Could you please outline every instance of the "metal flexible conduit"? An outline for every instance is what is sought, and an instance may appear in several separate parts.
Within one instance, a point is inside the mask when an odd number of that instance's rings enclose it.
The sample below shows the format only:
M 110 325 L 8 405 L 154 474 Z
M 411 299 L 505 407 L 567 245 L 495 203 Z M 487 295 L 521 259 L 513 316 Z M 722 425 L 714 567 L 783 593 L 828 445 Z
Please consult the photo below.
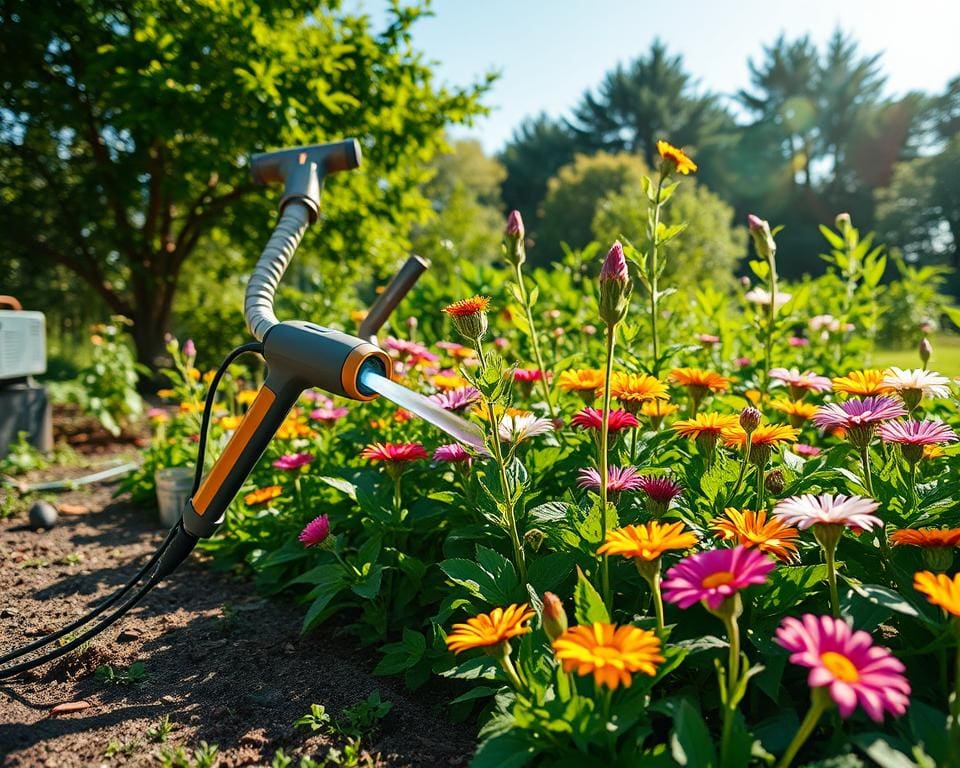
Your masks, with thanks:
M 274 298 L 281 279 L 300 243 L 310 220 L 310 212 L 307 206 L 294 199 L 284 207 L 279 221 L 271 237 L 263 251 L 250 278 L 245 294 L 244 313 L 247 326 L 257 340 L 261 341 L 269 329 L 279 322 L 274 311 Z

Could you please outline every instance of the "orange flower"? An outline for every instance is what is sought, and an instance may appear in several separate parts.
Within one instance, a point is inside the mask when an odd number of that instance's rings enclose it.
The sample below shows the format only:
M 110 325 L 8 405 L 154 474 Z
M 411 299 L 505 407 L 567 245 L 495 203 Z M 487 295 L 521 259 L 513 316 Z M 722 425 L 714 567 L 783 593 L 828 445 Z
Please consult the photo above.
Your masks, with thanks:
M 597 388 L 602 387 L 605 379 L 605 374 L 603 370 L 599 369 L 575 369 L 561 372 L 558 382 L 559 387 L 565 391 L 585 391 L 594 392 Z
M 717 413 L 704 413 L 690 419 L 677 421 L 671 427 L 684 437 L 698 438 L 704 434 L 719 436 L 726 430 L 737 427 L 739 423 L 737 415 L 724 415 Z
M 185 402 L 180 403 L 178 407 L 180 412 L 185 413 L 200 413 L 203 409 L 204 405 L 202 403 L 194 402 Z
M 799 429 L 802 425 L 804 421 L 811 419 L 817 412 L 819 406 L 801 400 L 795 401 L 784 398 L 779 398 L 770 402 L 770 407 L 783 413 L 786 414 L 792 426 Z
M 641 406 L 640 411 L 641 415 L 653 418 L 662 418 L 677 413 L 680 409 L 678 405 L 658 400 L 644 402 Z
M 960 574 L 954 575 L 952 579 L 945 574 L 935 574 L 929 571 L 923 571 L 915 574 L 913 588 L 921 593 L 926 595 L 929 602 L 942 608 L 947 612 L 955 616 L 960 616 Z
M 526 622 L 535 615 L 527 604 L 511 604 L 506 609 L 498 607 L 488 614 L 481 614 L 469 619 L 464 623 L 454 624 L 446 640 L 448 649 L 456 653 L 475 648 L 499 647 L 513 637 L 528 633 L 532 630 Z
M 553 643 L 555 654 L 566 672 L 575 672 L 582 677 L 592 673 L 596 685 L 603 685 L 614 691 L 621 684 L 628 688 L 632 682 L 632 673 L 641 672 L 650 676 L 656 675 L 656 666 L 664 661 L 661 651 L 661 642 L 654 632 L 627 625 L 619 627 L 608 623 L 595 622 L 591 625 L 582 625 L 569 628 Z
M 695 388 L 704 392 L 708 390 L 717 393 L 726 391 L 732 379 L 700 368 L 687 368 L 676 368 L 670 372 L 669 378 L 676 383 L 687 388 Z
M 276 435 L 277 439 L 286 440 L 309 437 L 315 434 L 313 430 L 308 426 L 288 417 L 278 430 Z
M 617 555 L 649 562 L 658 559 L 665 551 L 689 549 L 698 542 L 697 536 L 691 532 L 684 531 L 683 523 L 673 523 L 663 524 L 653 521 L 642 525 L 628 525 L 623 528 L 609 531 L 605 541 L 597 550 L 598 554 Z
M 894 389 L 884 383 L 885 375 L 884 371 L 876 369 L 866 369 L 862 370 L 849 372 L 845 377 L 837 377 L 832 379 L 833 391 L 840 393 L 863 397 L 871 395 L 880 395 L 893 393 Z
M 187 368 L 187 373 L 190 378 L 195 381 L 199 381 L 201 377 L 201 373 L 198 368 L 193 367 Z
M 244 496 L 244 503 L 250 506 L 261 504 L 274 499 L 280 496 L 282 492 L 282 487 L 278 485 L 274 485 L 257 489 L 249 493 Z
M 169 399 L 175 397 L 176 393 L 173 389 L 161 389 L 157 391 L 157 396 L 164 399 Z
M 242 390 L 236 394 L 236 400 L 238 404 L 248 406 L 256 399 L 257 394 L 257 390 Z
M 234 430 L 238 427 L 242 420 L 242 417 L 238 416 L 224 416 L 219 419 L 219 425 L 226 430 Z
M 948 529 L 924 528 L 916 529 L 903 529 L 896 531 L 890 535 L 890 542 L 895 545 L 906 545 L 927 548 L 951 548 L 960 546 L 960 528 Z
M 768 520 L 766 511 L 739 510 L 732 508 L 725 509 L 726 518 L 716 518 L 710 526 L 723 541 L 732 541 L 747 548 L 756 548 L 781 560 L 790 560 L 797 555 L 797 547 L 793 540 L 799 537 L 799 531 L 776 518 Z
M 786 425 L 771 424 L 758 426 L 752 434 L 751 446 L 769 446 L 774 447 L 783 442 L 795 442 L 798 438 L 798 429 Z M 738 424 L 725 430 L 720 434 L 724 442 L 728 447 L 744 447 L 746 443 L 746 433 Z
M 663 159 L 671 161 L 674 164 L 676 171 L 684 175 L 688 175 L 691 171 L 696 172 L 698 168 L 697 164 L 680 149 L 662 140 L 657 140 L 657 151 Z
M 946 454 L 942 446 L 934 444 L 928 444 L 923 447 L 922 458 L 929 460 L 941 457 Z
M 616 372 L 612 375 L 610 385 L 611 395 L 625 405 L 628 410 L 636 410 L 629 407 L 653 400 L 663 400 L 670 399 L 666 384 L 654 377 L 644 374 L 631 374 L 620 372 Z M 603 397 L 605 387 L 601 381 L 596 392 L 597 397 Z
M 479 314 L 486 311 L 490 303 L 490 298 L 482 296 L 475 296 L 467 299 L 460 300 L 444 308 L 442 311 L 447 314 L 456 318 Z
M 464 387 L 470 385 L 466 378 L 454 373 L 440 373 L 431 377 L 430 381 L 438 390 L 449 390 Z

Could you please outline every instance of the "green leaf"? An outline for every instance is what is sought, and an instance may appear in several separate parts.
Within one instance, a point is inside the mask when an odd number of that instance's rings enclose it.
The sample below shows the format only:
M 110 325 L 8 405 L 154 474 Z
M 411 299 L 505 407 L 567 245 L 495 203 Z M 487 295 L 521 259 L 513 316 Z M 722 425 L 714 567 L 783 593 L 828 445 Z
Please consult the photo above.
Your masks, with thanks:
M 685 698 L 675 710 L 673 717 L 673 728 L 670 739 L 671 753 L 675 761 L 681 766 L 690 766 L 690 768 L 714 768 L 718 765 L 716 751 L 708 729 L 700 714 Z
M 383 566 L 379 565 L 373 565 L 363 581 L 352 586 L 352 591 L 359 596 L 369 600 L 371 600 L 379 594 L 381 585 L 382 578 Z
M 589 581 L 582 571 L 578 569 L 578 580 L 574 591 L 575 613 L 578 624 L 591 624 L 595 622 L 610 623 L 609 615 L 598 592 Z
M 916 768 L 916 764 L 902 752 L 895 748 L 888 737 L 882 734 L 873 732 L 858 734 L 851 737 L 851 741 L 881 768 Z
M 470 763 L 471 768 L 520 768 L 528 764 L 537 751 L 521 733 L 509 732 L 505 734 L 496 736 L 481 743 L 476 753 Z
M 357 501 L 357 490 L 354 484 L 345 479 L 331 476 L 318 476 L 318 480 L 342 492 L 354 501 Z
M 560 552 L 553 552 L 533 560 L 528 569 L 528 581 L 541 593 L 545 591 L 554 590 L 571 573 L 574 563 L 574 559 L 571 554 Z

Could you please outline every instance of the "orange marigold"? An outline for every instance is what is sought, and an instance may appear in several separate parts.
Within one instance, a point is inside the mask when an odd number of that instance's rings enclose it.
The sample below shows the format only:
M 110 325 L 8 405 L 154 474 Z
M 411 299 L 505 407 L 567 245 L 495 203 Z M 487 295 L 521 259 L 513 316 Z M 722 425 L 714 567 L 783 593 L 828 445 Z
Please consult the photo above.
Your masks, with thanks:
M 605 372 L 601 369 L 576 369 L 561 372 L 558 381 L 559 387 L 565 391 L 587 391 L 592 392 L 603 385 L 605 378 Z
M 797 555 L 797 544 L 793 541 L 799 537 L 799 530 L 786 524 L 777 518 L 768 519 L 766 511 L 739 510 L 729 507 L 725 511 L 726 517 L 718 518 L 711 522 L 710 526 L 722 540 L 734 542 L 747 548 L 756 548 L 781 560 L 791 560 Z
M 952 578 L 943 573 L 935 574 L 929 571 L 915 572 L 913 588 L 921 593 L 926 595 L 929 602 L 942 608 L 947 612 L 955 616 L 960 616 L 960 574 L 956 574 Z
M 470 298 L 459 300 L 441 310 L 445 313 L 453 317 L 464 317 L 478 314 L 487 310 L 491 300 L 489 297 L 481 296 L 475 296 Z
M 670 399 L 666 384 L 654 377 L 646 374 L 635 374 L 616 372 L 611 377 L 610 388 L 612 397 L 625 404 L 638 404 L 654 400 L 663 400 Z M 605 388 L 602 381 L 596 392 L 597 397 L 603 397 Z
M 885 375 L 884 371 L 877 369 L 865 369 L 863 370 L 849 372 L 846 376 L 833 378 L 832 383 L 834 392 L 863 397 L 874 395 L 891 394 L 895 389 L 884 383 Z
M 448 649 L 456 653 L 475 648 L 496 648 L 513 637 L 529 633 L 531 630 L 527 622 L 535 615 L 527 603 L 510 605 L 506 608 L 495 607 L 489 614 L 481 614 L 469 619 L 464 623 L 454 624 L 446 640 Z
M 251 506 L 261 504 L 274 499 L 280 496 L 282 492 L 282 487 L 278 485 L 274 485 L 256 489 L 244 496 L 244 501 L 246 505 Z
M 791 418 L 791 422 L 795 418 L 801 421 L 811 419 L 816 413 L 818 409 L 818 405 L 801 400 L 795 401 L 784 398 L 781 398 L 770 401 L 770 407 L 785 414 Z
M 681 409 L 677 405 L 660 400 L 644 402 L 641 406 L 640 411 L 641 415 L 653 418 L 658 417 L 665 417 L 676 413 Z
M 629 687 L 632 682 L 632 673 L 639 672 L 652 676 L 656 674 L 657 665 L 665 660 L 661 653 L 661 641 L 654 632 L 627 625 L 618 627 L 608 623 L 595 622 L 591 625 L 582 625 L 569 628 L 553 643 L 554 652 L 566 672 L 576 672 L 580 677 L 593 673 L 595 683 L 613 690 L 622 685 Z
M 697 171 L 698 167 L 696 163 L 680 149 L 663 140 L 657 140 L 657 147 L 658 152 L 662 158 L 673 162 L 678 172 L 684 175 Z
M 654 561 L 667 551 L 688 549 L 696 544 L 698 540 L 696 535 L 684 529 L 683 522 L 663 524 L 653 521 L 642 525 L 628 525 L 623 528 L 609 531 L 605 541 L 597 550 L 598 554 L 617 555 L 647 561 Z
M 725 415 L 717 413 L 702 413 L 690 419 L 680 420 L 673 424 L 672 428 L 685 437 L 697 438 L 704 434 L 719 436 L 726 430 L 731 429 L 738 426 L 738 417 L 734 415 Z
M 960 528 L 947 529 L 927 528 L 919 528 L 917 529 L 903 529 L 893 532 L 890 536 L 890 542 L 895 545 L 905 545 L 926 548 L 951 548 L 960 546 Z
M 687 367 L 673 369 L 668 376 L 672 381 L 684 387 L 708 390 L 717 393 L 726 391 L 729 386 L 731 379 L 714 372 L 703 369 Z
M 791 426 L 775 424 L 759 425 L 753 432 L 751 439 L 752 446 L 776 446 L 783 442 L 794 442 L 798 439 L 799 433 L 797 429 Z M 746 443 L 747 433 L 738 425 L 723 430 L 721 437 L 727 447 L 744 447 Z

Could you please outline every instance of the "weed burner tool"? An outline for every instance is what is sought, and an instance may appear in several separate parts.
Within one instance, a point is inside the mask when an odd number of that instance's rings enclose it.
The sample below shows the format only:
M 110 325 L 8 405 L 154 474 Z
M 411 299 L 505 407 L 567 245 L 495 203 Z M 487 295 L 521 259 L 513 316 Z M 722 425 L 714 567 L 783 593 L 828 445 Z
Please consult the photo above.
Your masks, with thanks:
M 0 678 L 6 678 L 44 664 L 76 648 L 117 621 L 185 560 L 199 539 L 213 535 L 227 509 L 303 390 L 315 387 L 353 400 L 368 401 L 382 394 L 482 452 L 483 436 L 475 426 L 445 411 L 419 395 L 390 380 L 392 364 L 388 355 L 375 343 L 375 335 L 427 265 L 412 256 L 371 309 L 360 331 L 362 338 L 305 321 L 278 321 L 273 308 L 276 289 L 308 226 L 318 219 L 323 178 L 332 173 L 354 169 L 360 165 L 360 148 L 355 139 L 340 142 L 264 153 L 252 157 L 252 177 L 260 184 L 281 182 L 285 185 L 279 221 L 250 278 L 245 297 L 245 321 L 255 341 L 236 348 L 226 358 L 210 384 L 204 408 L 193 491 L 178 522 L 141 570 L 127 583 L 79 619 L 50 634 L 0 656 Z M 247 351 L 262 354 L 268 367 L 266 379 L 237 429 L 208 474 L 203 476 L 206 434 L 217 387 L 230 362 Z

